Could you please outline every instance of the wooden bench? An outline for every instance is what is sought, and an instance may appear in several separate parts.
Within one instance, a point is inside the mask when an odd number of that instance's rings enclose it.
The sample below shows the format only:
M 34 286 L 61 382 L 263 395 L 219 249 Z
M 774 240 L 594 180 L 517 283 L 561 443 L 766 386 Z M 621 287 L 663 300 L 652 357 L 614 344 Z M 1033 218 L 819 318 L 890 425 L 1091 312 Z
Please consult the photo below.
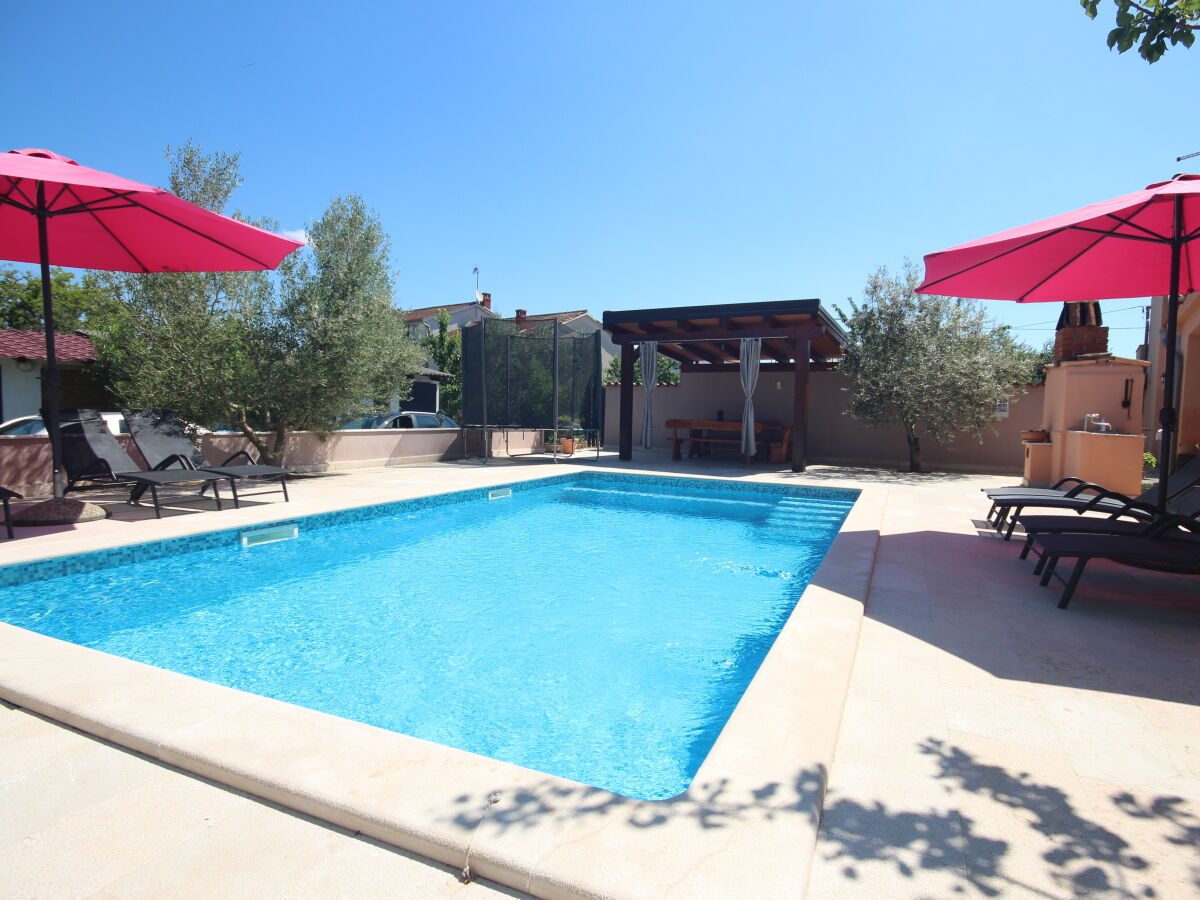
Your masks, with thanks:
M 682 460 L 682 441 L 690 441 L 688 458 L 697 457 L 701 448 L 708 446 L 731 446 L 741 448 L 741 421 L 668 419 L 664 425 L 673 430 L 672 445 L 672 460 Z M 766 443 L 769 449 L 769 461 L 774 462 L 786 461 L 787 448 L 790 440 L 790 428 L 776 422 L 755 421 L 756 445 Z M 780 440 L 765 442 L 760 439 L 761 433 L 768 429 L 782 431 Z M 713 431 L 724 433 L 736 433 L 737 436 L 712 436 L 704 433 Z M 746 462 L 755 460 L 755 455 L 746 455 Z M 687 432 L 681 436 L 681 430 Z

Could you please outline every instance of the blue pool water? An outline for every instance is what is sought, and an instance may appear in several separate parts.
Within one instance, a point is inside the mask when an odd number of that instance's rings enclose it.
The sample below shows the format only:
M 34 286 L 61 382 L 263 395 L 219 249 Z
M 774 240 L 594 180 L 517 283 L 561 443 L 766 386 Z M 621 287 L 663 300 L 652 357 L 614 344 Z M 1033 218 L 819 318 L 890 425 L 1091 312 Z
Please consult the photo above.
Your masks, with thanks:
M 669 798 L 685 790 L 832 541 L 858 492 L 598 475 L 575 475 L 517 487 L 508 498 L 489 500 L 485 490 L 367 510 L 298 520 L 299 538 L 246 549 L 235 530 L 161 546 L 0 569 L 0 619 L 48 635 L 193 676 L 507 761 L 643 799 Z

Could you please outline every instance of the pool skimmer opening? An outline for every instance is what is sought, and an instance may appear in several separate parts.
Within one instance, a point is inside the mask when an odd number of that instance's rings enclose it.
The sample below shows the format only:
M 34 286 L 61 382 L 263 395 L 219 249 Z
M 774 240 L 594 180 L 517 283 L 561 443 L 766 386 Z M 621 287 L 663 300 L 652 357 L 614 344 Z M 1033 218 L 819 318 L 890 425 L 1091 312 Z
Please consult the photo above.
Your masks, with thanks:
M 494 500 L 507 498 L 512 496 L 512 491 L 509 487 L 504 489 L 488 490 L 488 500 Z
M 248 548 L 297 538 L 299 531 L 298 525 L 294 524 L 277 526 L 242 532 L 241 537 L 242 548 Z

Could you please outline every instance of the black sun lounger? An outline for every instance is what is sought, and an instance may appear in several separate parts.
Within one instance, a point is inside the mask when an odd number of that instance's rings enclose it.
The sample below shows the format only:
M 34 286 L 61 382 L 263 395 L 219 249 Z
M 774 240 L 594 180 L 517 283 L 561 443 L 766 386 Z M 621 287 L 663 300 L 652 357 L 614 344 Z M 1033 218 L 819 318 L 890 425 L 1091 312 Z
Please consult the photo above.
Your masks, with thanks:
M 1025 560 L 1033 546 L 1034 538 L 1041 534 L 1111 534 L 1121 536 L 1143 536 L 1155 533 L 1161 520 L 1126 519 L 1115 517 L 1103 517 L 1047 515 L 1021 515 L 1015 519 L 1022 527 L 1027 536 L 1020 558 Z M 1195 521 L 1200 529 L 1200 486 L 1184 492 L 1168 504 L 1168 511 L 1172 516 Z
M 1034 542 L 1042 551 L 1035 573 L 1041 573 L 1040 585 L 1048 585 L 1058 561 L 1063 558 L 1074 558 L 1076 562 L 1058 604 L 1059 609 L 1067 608 L 1086 565 L 1093 559 L 1107 559 L 1141 567 L 1183 573 L 1200 574 L 1200 524 L 1194 519 L 1172 517 L 1161 521 L 1145 534 L 1140 536 L 1073 534 L 1048 534 L 1034 536 Z
M 240 451 L 230 456 L 219 466 L 212 465 L 188 437 L 181 422 L 168 410 L 122 410 L 135 444 L 150 465 L 157 469 L 179 468 L 210 472 L 228 480 L 236 504 L 239 499 L 237 482 L 248 479 L 257 482 L 277 481 L 286 501 L 290 501 L 286 481 L 289 470 L 279 467 L 256 464 L 246 451 Z M 250 462 L 244 465 L 230 465 L 241 456 Z M 271 492 L 258 490 L 255 494 Z
M 0 501 L 3 507 L 4 523 L 8 539 L 14 539 L 14 534 L 10 506 L 10 500 L 15 498 L 20 500 L 24 496 L 6 488 L 0 487 Z
M 147 487 L 151 492 L 156 518 L 161 518 L 158 487 L 200 482 L 212 483 L 217 510 L 223 509 L 216 483 L 225 478 L 220 474 L 187 470 L 160 470 L 142 471 L 109 431 L 99 413 L 94 410 L 81 409 L 60 411 L 62 457 L 68 480 L 66 492 L 73 490 L 79 481 L 134 485 L 129 501 L 134 504 Z
M 1123 512 L 1123 507 L 1133 505 L 1133 509 L 1125 514 L 1148 518 L 1153 516 L 1158 494 L 1158 485 L 1133 498 L 1074 477 L 1061 479 L 1053 488 L 1046 489 L 1017 487 L 988 489 L 984 492 L 993 503 L 987 517 L 998 532 L 1002 531 L 1009 511 L 1014 519 L 1023 508 L 1030 506 L 1072 510 L 1078 512 L 1097 511 L 1115 514 Z M 1168 498 L 1173 498 L 1200 483 L 1200 456 L 1178 469 L 1168 480 Z M 1005 538 L 1010 538 L 1015 524 L 1011 520 Z

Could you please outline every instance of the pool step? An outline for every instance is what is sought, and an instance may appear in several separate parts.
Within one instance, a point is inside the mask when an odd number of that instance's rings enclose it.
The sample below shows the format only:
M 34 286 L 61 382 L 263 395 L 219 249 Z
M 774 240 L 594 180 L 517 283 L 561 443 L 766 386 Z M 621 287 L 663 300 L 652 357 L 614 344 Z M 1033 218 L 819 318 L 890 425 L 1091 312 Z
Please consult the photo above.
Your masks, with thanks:
M 824 500 L 820 498 L 783 498 L 777 502 L 762 524 L 763 528 L 794 534 L 798 528 L 814 528 L 822 530 L 839 526 L 849 510 L 849 504 L 843 501 Z

